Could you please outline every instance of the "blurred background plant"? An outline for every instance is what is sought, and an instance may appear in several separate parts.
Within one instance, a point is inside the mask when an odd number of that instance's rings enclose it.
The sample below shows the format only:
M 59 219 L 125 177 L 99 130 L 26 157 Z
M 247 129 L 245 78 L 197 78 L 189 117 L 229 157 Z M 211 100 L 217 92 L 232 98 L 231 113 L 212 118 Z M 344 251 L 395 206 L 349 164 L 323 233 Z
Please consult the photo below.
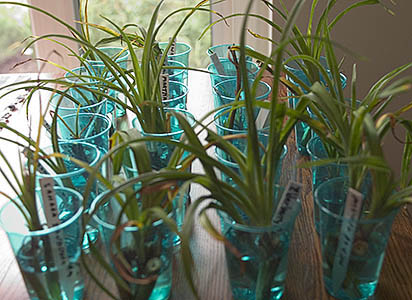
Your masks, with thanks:
M 0 39 L 0 48 L 4 49 L 0 58 L 0 73 L 29 72 L 37 72 L 37 67 L 34 61 L 20 65 L 16 68 L 12 68 L 18 63 L 24 61 L 32 57 L 33 50 L 26 52 L 23 56 L 19 53 L 22 49 L 21 43 L 24 39 L 32 34 L 29 10 L 20 6 L 5 5 L 0 8 L 0 26 L 1 30 Z M 104 25 L 110 27 L 110 25 L 99 16 L 105 16 L 117 24 L 122 25 L 128 23 L 136 23 L 146 28 L 148 27 L 151 14 L 158 1 L 148 0 L 135 1 L 125 0 L 89 0 L 88 6 L 89 16 L 89 22 Z M 206 13 L 201 13 L 195 18 L 191 18 L 187 24 L 179 35 L 178 40 L 190 44 L 192 48 L 190 59 L 191 66 L 196 67 L 206 67 L 210 61 L 205 51 L 211 46 L 211 36 L 210 32 L 198 41 L 201 32 L 210 22 L 210 16 Z M 164 18 L 168 12 L 172 10 L 196 4 L 195 0 L 166 0 L 160 12 L 159 19 Z M 167 41 L 180 22 L 184 14 L 184 13 L 173 16 L 158 36 L 158 41 Z M 93 43 L 102 38 L 103 33 L 98 30 L 93 30 L 91 38 Z M 27 0 L 20 0 L 16 2 L 27 3 Z M 81 6 L 85 0 L 79 0 Z
M 25 66 L 26 69 L 18 68 L 20 69 L 12 69 L 15 64 L 21 61 L 27 60 L 27 59 L 32 57 L 33 52 L 32 48 L 23 55 L 19 55 L 23 47 L 21 43 L 25 38 L 31 35 L 31 26 L 29 14 L 29 10 L 25 7 L 9 5 L 2 5 L 0 8 L 0 47 L 2 50 L 2 54 L 0 57 L 0 73 L 21 72 L 27 72 L 35 71 L 36 65 L 34 62 L 32 66 Z M 17 2 L 27 3 L 27 0 L 21 0 Z
M 89 0 L 88 3 L 89 22 L 104 25 L 110 27 L 100 16 L 104 16 L 110 19 L 119 25 L 127 24 L 132 22 L 140 25 L 147 29 L 151 15 L 158 1 L 148 0 L 139 1 L 123 0 Z M 190 56 L 190 64 L 194 67 L 206 67 L 209 61 L 206 51 L 211 45 L 211 37 L 210 32 L 200 40 L 198 39 L 202 31 L 210 22 L 210 16 L 206 13 L 200 13 L 194 18 L 190 18 L 187 24 L 179 34 L 177 41 L 188 43 L 192 48 Z M 186 12 L 183 12 L 172 17 L 159 33 L 157 40 L 167 42 L 177 28 Z M 198 1 L 190 0 L 166 0 L 161 9 L 159 15 L 159 20 L 163 19 L 169 12 L 180 8 L 194 5 Z M 104 34 L 100 31 L 94 30 L 91 37 L 91 42 L 93 43 L 102 38 Z M 86 0 L 80 0 L 81 3 Z

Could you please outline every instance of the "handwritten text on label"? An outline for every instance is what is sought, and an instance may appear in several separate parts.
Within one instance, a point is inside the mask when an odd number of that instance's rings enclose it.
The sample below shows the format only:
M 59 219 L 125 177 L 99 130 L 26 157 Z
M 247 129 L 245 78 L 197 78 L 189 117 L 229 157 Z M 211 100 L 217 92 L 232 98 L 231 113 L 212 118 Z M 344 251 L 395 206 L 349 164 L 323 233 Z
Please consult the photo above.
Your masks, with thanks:
M 357 221 L 360 215 L 363 201 L 363 195 L 357 191 L 349 187 L 344 212 L 344 219 L 342 222 L 340 235 L 337 250 L 335 255 L 332 273 L 333 289 L 336 293 L 337 292 L 345 279 L 353 242 L 357 225 Z
M 272 223 L 278 225 L 282 224 L 284 222 L 289 220 L 293 215 L 298 207 L 300 203 L 298 200 L 302 186 L 301 184 L 293 181 L 290 181 L 287 186 L 281 198 L 275 213 L 272 219 Z

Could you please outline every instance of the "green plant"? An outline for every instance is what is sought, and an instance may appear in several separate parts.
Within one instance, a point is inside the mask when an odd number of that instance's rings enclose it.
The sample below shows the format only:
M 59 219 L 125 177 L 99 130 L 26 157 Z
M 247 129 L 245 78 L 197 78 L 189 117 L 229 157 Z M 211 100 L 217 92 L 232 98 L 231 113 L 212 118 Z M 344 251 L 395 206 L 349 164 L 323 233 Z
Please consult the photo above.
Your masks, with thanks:
M 289 32 L 289 45 L 286 52 L 285 65 L 291 62 L 295 62 L 307 78 L 309 85 L 294 74 L 289 70 L 283 67 L 283 71 L 288 76 L 290 80 L 280 79 L 282 83 L 292 91 L 296 95 L 298 88 L 307 91 L 310 86 L 316 82 L 324 81 L 322 83 L 332 90 L 341 89 L 341 82 L 326 81 L 328 72 L 320 72 L 320 59 L 325 50 L 324 44 L 325 41 L 324 36 L 326 32 L 330 32 L 337 23 L 347 14 L 358 7 L 374 5 L 380 5 L 387 11 L 392 14 L 394 13 L 379 0 L 368 0 L 356 1 L 340 11 L 330 21 L 330 15 L 333 11 L 337 2 L 336 0 L 329 0 L 319 11 L 320 2 L 317 0 L 313 0 L 309 14 L 307 28 L 300 28 L 295 23 Z M 258 14 L 250 13 L 249 16 L 260 20 L 272 27 L 278 34 L 283 35 L 286 29 L 286 23 L 291 13 L 288 9 L 284 0 L 278 0 L 277 3 L 265 0 L 259 0 L 264 4 L 272 11 L 275 16 L 275 20 L 280 20 L 279 23 Z M 203 35 L 214 25 L 230 18 L 244 17 L 244 13 L 236 13 L 224 17 L 210 24 L 203 32 Z M 249 33 L 256 38 L 268 41 L 275 47 L 281 45 L 281 42 L 261 35 L 248 29 Z M 248 49 L 247 54 L 263 62 L 267 61 L 262 53 Z M 319 17 L 316 23 L 315 16 L 319 14 Z M 265 70 L 268 65 L 263 65 Z M 274 64 L 270 60 L 268 64 Z M 340 66 L 343 60 L 337 65 Z M 334 44 L 341 47 L 339 44 Z M 344 48 L 346 51 L 351 52 Z
M 340 181 L 341 187 L 334 187 L 347 190 L 352 187 L 362 195 L 358 215 L 354 214 L 350 217 L 343 217 L 343 207 L 347 211 L 349 199 L 349 190 L 346 200 L 340 191 L 337 196 L 330 198 L 331 191 L 325 189 L 327 185 L 342 178 L 335 178 L 323 184 L 317 189 L 316 193 L 326 192 L 325 195 L 329 194 L 327 199 L 333 199 L 335 205 L 342 208 L 341 212 L 325 206 L 321 208 L 320 227 L 322 242 L 323 269 L 328 291 L 334 295 L 344 295 L 353 299 L 360 299 L 373 294 L 376 286 L 383 257 L 392 222 L 399 210 L 404 204 L 412 202 L 412 192 L 410 167 L 411 163 L 411 121 L 404 119 L 395 113 L 388 113 L 375 121 L 372 114 L 366 110 L 364 105 L 354 111 L 349 141 L 351 147 L 356 147 L 357 142 L 361 144 L 355 153 L 351 153 L 352 156 L 343 156 L 336 159 L 330 158 L 317 163 L 321 164 L 325 163 L 336 162 L 347 164 L 349 175 L 347 181 Z M 406 128 L 406 141 L 402 141 L 405 145 L 401 162 L 402 168 L 401 175 L 398 179 L 384 156 L 382 135 L 384 131 L 394 129 L 397 124 Z M 347 258 L 348 262 L 343 268 L 340 257 Z M 344 241 L 354 238 L 344 246 Z M 344 228 L 350 222 L 351 229 Z M 347 253 L 341 254 L 347 249 L 351 249 Z M 338 216 L 332 216 L 330 211 Z M 358 193 L 351 191 L 352 195 Z
M 204 0 L 194 7 L 187 7 L 178 9 L 170 13 L 157 25 L 157 20 L 163 0 L 159 2 L 152 13 L 148 28 L 145 29 L 135 24 L 127 24 L 122 28 L 110 20 L 106 19 L 117 31 L 103 29 L 117 39 L 121 39 L 126 45 L 131 57 L 131 69 L 126 72 L 117 69 L 116 64 L 105 55 L 101 55 L 100 51 L 97 53 L 105 67 L 114 75 L 117 86 L 107 85 L 113 90 L 125 96 L 131 106 L 128 106 L 124 103 L 119 103 L 133 112 L 136 116 L 145 132 L 154 133 L 161 133 L 168 132 L 168 126 L 167 122 L 168 118 L 164 112 L 161 97 L 159 78 L 166 60 L 169 49 L 180 31 L 192 15 L 197 11 L 210 11 L 203 7 L 208 1 Z M 157 36 L 166 23 L 173 16 L 184 11 L 189 11 L 186 16 L 182 19 L 177 28 L 174 32 L 168 45 L 163 54 L 156 40 Z M 136 28 L 140 31 L 141 38 L 135 35 L 128 34 L 126 30 Z M 140 58 L 135 52 L 135 48 L 136 40 L 138 45 L 142 46 Z M 86 30 L 89 26 L 101 29 L 101 26 L 85 23 Z
M 402 118 L 401 114 L 410 108 L 410 103 L 393 113 L 380 114 L 387 104 L 388 98 L 394 97 L 398 92 L 402 92 L 410 85 L 411 79 L 401 79 L 384 89 L 385 78 L 375 85 L 365 99 L 343 103 L 333 97 L 323 88 L 315 83 L 307 97 L 312 100 L 315 107 L 316 115 L 321 117 L 316 120 L 307 122 L 322 140 L 327 153 L 328 158 L 312 163 L 312 165 L 320 165 L 334 162 L 347 163 L 351 188 L 359 189 L 369 172 L 371 173 L 373 186 L 382 191 L 376 190 L 376 200 L 372 200 L 370 210 L 371 216 L 381 216 L 391 212 L 394 202 L 386 207 L 385 200 L 399 182 L 395 181 L 392 172 L 385 160 L 381 144 L 385 135 L 398 123 L 410 129 L 408 122 Z M 409 165 L 409 158 L 406 154 L 409 150 L 406 146 L 404 157 L 403 166 Z M 405 170 L 402 174 L 402 186 L 407 187 L 405 176 L 407 172 Z M 396 204 L 401 205 L 402 201 Z
M 89 0 L 88 8 L 89 14 L 88 19 L 90 23 L 99 24 L 101 15 L 108 17 L 116 24 L 138 23 L 147 28 L 149 24 L 152 12 L 157 4 L 157 1 L 146 0 L 130 6 L 126 1 L 107 0 L 101 1 Z M 190 61 L 193 67 L 206 67 L 209 62 L 208 56 L 204 54 L 211 43 L 211 35 L 205 36 L 199 40 L 200 31 L 210 22 L 210 16 L 207 14 L 197 14 L 197 16 L 188 20 L 188 24 L 183 28 L 178 37 L 178 41 L 185 41 L 191 45 L 192 49 Z M 158 41 L 168 41 L 169 37 L 174 34 L 174 29 L 177 28 L 181 21 L 180 15 L 176 15 L 168 20 L 167 24 L 158 36 Z M 173 0 L 168 0 L 163 5 L 159 13 L 159 18 L 162 19 L 170 12 L 178 8 L 182 8 L 188 5 L 189 1 Z M 95 42 L 104 37 L 103 32 L 94 31 L 91 35 L 91 40 Z M 81 2 L 86 3 L 86 1 Z
M 234 137 L 220 137 L 199 122 L 199 126 L 208 133 L 208 144 L 203 146 L 194 128 L 183 116 L 177 113 L 172 113 L 179 121 L 181 127 L 185 133 L 185 139 L 179 142 L 157 137 L 146 137 L 138 139 L 133 131 L 121 134 L 123 143 L 127 135 L 133 138 L 127 143 L 137 145 L 146 141 L 161 141 L 175 146 L 176 150 L 169 162 L 168 167 L 157 172 L 149 172 L 150 168 L 147 162 L 147 154 L 139 152 L 135 149 L 130 159 L 143 164 L 139 170 L 139 176 L 122 183 L 110 193 L 114 194 L 119 189 L 133 186 L 137 183 L 141 184 L 141 190 L 146 186 L 165 186 L 176 180 L 186 182 L 181 186 L 187 186 L 191 183 L 197 183 L 202 185 L 210 191 L 210 195 L 197 199 L 190 209 L 189 216 L 181 234 L 182 242 L 182 254 L 188 278 L 192 278 L 190 266 L 192 262 L 189 246 L 189 232 L 194 219 L 196 209 L 200 204 L 209 199 L 216 200 L 201 210 L 201 220 L 211 233 L 220 239 L 220 236 L 210 223 L 205 212 L 209 209 L 216 208 L 228 214 L 238 223 L 264 227 L 272 223 L 273 214 L 277 204 L 272 201 L 275 193 L 274 180 L 281 154 L 284 150 L 284 145 L 296 121 L 295 117 L 305 111 L 307 101 L 301 101 L 297 112 L 287 108 L 285 103 L 280 102 L 277 96 L 278 85 L 274 82 L 275 90 L 274 95 L 271 103 L 256 103 L 254 95 L 259 77 L 252 86 L 245 85 L 245 100 L 236 102 L 234 109 L 245 106 L 248 114 L 249 134 L 241 137 L 247 139 L 249 146 L 246 154 L 242 152 L 231 144 L 229 140 Z M 265 109 L 271 109 L 276 113 L 270 114 L 269 144 L 264 150 L 264 155 L 260 156 L 260 145 L 257 141 L 257 132 L 254 120 L 254 114 L 256 106 Z M 206 150 L 215 145 L 228 152 L 240 167 L 240 175 L 235 172 L 216 159 L 209 156 Z M 199 159 L 204 167 L 206 174 L 189 173 L 185 172 L 194 159 Z M 120 170 L 126 149 L 117 149 L 122 155 L 118 157 L 112 157 L 115 174 Z M 217 178 L 217 169 L 227 174 L 235 181 L 236 187 Z M 263 277 L 261 279 L 261 290 L 258 290 L 263 300 L 267 294 L 267 281 L 271 279 Z M 274 51 L 278 66 L 282 63 L 282 51 L 287 44 L 286 37 L 283 47 Z M 245 49 L 241 47 L 240 68 L 246 69 Z M 299 1 L 295 11 L 295 18 L 302 2 Z M 241 80 L 248 82 L 247 72 L 243 72 L 245 76 Z M 191 155 L 183 157 L 183 151 L 189 151 Z M 239 210 L 246 215 L 249 220 L 244 219 L 240 214 Z M 117 148 L 113 148 L 107 155 L 111 155 Z M 143 216 L 147 218 L 151 216 L 146 212 Z M 152 210 L 153 206 L 149 205 L 147 209 Z M 243 37 L 241 45 L 245 46 Z M 288 22 L 294 22 L 293 18 Z M 275 78 L 279 78 L 279 72 Z M 110 182 L 106 183 L 110 188 Z M 194 289 L 193 281 L 191 288 Z
M 164 140 L 160 138 L 142 138 L 135 128 L 124 131 L 117 131 L 112 138 L 112 147 L 94 169 L 84 165 L 91 173 L 85 195 L 90 191 L 93 182 L 97 178 L 106 191 L 99 200 L 85 220 L 86 225 L 92 218 L 99 217 L 99 210 L 110 208 L 113 233 L 108 233 L 106 228 L 102 234 L 107 235 L 104 239 L 110 240 L 106 246 L 107 254 L 110 255 L 115 267 L 108 263 L 97 245 L 90 245 L 90 254 L 83 253 L 82 257 L 86 271 L 102 290 L 115 299 L 119 299 L 103 285 L 93 270 L 93 264 L 90 259 L 99 264 L 116 283 L 119 293 L 120 299 L 148 299 L 156 287 L 157 280 L 161 277 L 166 265 L 171 263 L 171 257 L 164 257 L 164 252 L 171 252 L 172 245 L 170 238 L 171 232 L 177 233 L 177 228 L 173 215 L 173 207 L 180 190 L 179 179 L 192 175 L 188 173 L 182 175 L 176 169 L 176 161 L 170 162 L 166 170 L 153 171 L 150 157 L 146 147 L 146 142 L 153 140 Z M 125 160 L 130 160 L 139 174 L 131 178 L 126 178 L 122 170 Z M 158 236 L 155 230 L 160 220 L 169 228 L 164 236 Z M 105 177 L 98 171 L 105 166 L 112 166 L 105 170 Z M 153 265 L 156 260 L 156 268 L 148 267 Z M 172 142 L 166 138 L 166 142 Z M 136 267 L 131 269 L 130 265 Z
M 309 107 L 316 118 L 305 120 L 322 140 L 328 159 L 318 161 L 311 165 L 319 165 L 332 162 L 346 162 L 348 166 L 348 173 L 351 187 L 359 189 L 369 171 L 374 172 L 380 168 L 389 171 L 384 159 L 383 152 L 380 145 L 384 137 L 399 119 L 402 118 L 402 114 L 410 109 L 411 105 L 408 103 L 398 110 L 390 114 L 392 121 L 387 118 L 388 114 L 384 112 L 390 102 L 395 101 L 397 95 L 409 90 L 412 82 L 412 77 L 398 78 L 412 66 L 411 62 L 397 68 L 385 75 L 373 85 L 363 100 L 358 98 L 356 86 L 356 64 L 353 67 L 350 99 L 345 98 L 342 89 L 329 90 L 317 82 L 309 89 L 309 93 L 302 98 L 311 100 Z M 328 30 L 325 30 L 324 45 L 327 63 L 330 67 L 330 77 L 325 77 L 326 81 L 336 85 L 340 79 L 337 62 Z M 371 215 L 378 215 L 388 213 L 388 211 L 382 211 L 383 206 L 372 208 Z M 381 184 L 376 184 L 381 188 L 393 180 L 384 179 L 387 175 L 380 174 Z M 326 69 L 319 65 L 320 73 L 326 74 Z M 382 200 L 377 200 L 372 202 L 377 203 Z M 384 195 L 379 191 L 380 197 Z M 375 171 L 368 170 L 372 167 Z M 400 124 L 406 124 L 403 120 Z M 373 126 L 375 121 L 377 127 Z M 372 175 L 374 181 L 376 176 Z
M 21 216 L 14 215 L 23 221 L 23 226 L 27 226 L 26 230 L 14 228 L 9 239 L 16 253 L 16 258 L 21 268 L 22 275 L 32 296 L 47 300 L 62 299 L 64 293 L 68 298 L 81 278 L 73 273 L 70 279 L 62 277 L 63 264 L 56 267 L 58 246 L 53 241 L 45 231 L 57 225 L 52 223 L 44 224 L 46 200 L 42 197 L 43 203 L 39 202 L 39 173 L 46 169 L 58 173 L 66 169 L 65 165 L 59 165 L 64 161 L 51 159 L 54 154 L 46 153 L 40 148 L 41 130 L 45 115 L 41 114 L 34 140 L 31 137 L 32 131 L 28 137 L 4 123 L 0 123 L 0 128 L 14 135 L 14 139 L 2 136 L 0 140 L 13 144 L 19 151 L 23 150 L 24 156 L 18 151 L 18 167 L 13 162 L 9 155 L 0 150 L 0 156 L 2 163 L 0 173 L 11 189 L 10 195 L 2 190 L 0 194 L 14 205 Z M 7 217 L 3 211 L 9 203 L 2 208 L 2 221 L 3 225 L 10 221 L 6 217 L 13 218 L 13 214 Z M 64 263 L 75 269 L 77 263 L 73 261 Z M 77 205 L 81 208 L 81 198 L 77 198 Z M 62 206 L 56 211 L 61 214 Z M 52 272 L 48 269 L 55 266 Z M 15 240 L 12 236 L 19 236 Z
M 206 213 L 210 209 L 217 209 L 229 215 L 236 223 L 264 228 L 271 225 L 278 202 L 274 201 L 276 193 L 275 178 L 279 168 L 281 154 L 284 150 L 284 146 L 299 116 L 304 114 L 308 100 L 303 99 L 295 110 L 288 109 L 287 104 L 279 100 L 278 92 L 283 53 L 288 43 L 288 35 L 302 5 L 303 1 L 297 1 L 282 37 L 281 45 L 273 51 L 270 57 L 264 57 L 264 61 L 275 61 L 275 73 L 273 83 L 273 89 L 271 102 L 256 101 L 255 97 L 257 85 L 262 76 L 258 75 L 252 86 L 248 85 L 249 80 L 246 69 L 245 34 L 242 34 L 240 46 L 240 66 L 243 84 L 244 100 L 229 104 L 233 110 L 244 106 L 247 115 L 248 125 L 248 133 L 240 136 L 219 136 L 200 121 L 198 125 L 202 131 L 208 131 L 207 144 L 203 145 L 198 136 L 198 132 L 180 114 L 174 114 L 185 133 L 184 142 L 164 141 L 178 147 L 169 163 L 182 166 L 177 170 L 171 170 L 167 168 L 155 174 L 146 176 L 156 176 L 159 183 L 173 178 L 183 180 L 188 184 L 197 183 L 208 189 L 209 194 L 196 199 L 190 207 L 181 235 L 183 259 L 185 263 L 185 270 L 190 278 L 191 270 L 190 265 L 192 261 L 188 242 L 191 226 L 196 218 L 199 206 L 206 201 L 213 200 L 200 208 L 199 217 L 202 224 L 216 238 L 223 241 L 228 245 L 227 241 L 212 225 Z M 261 145 L 258 140 L 258 134 L 255 122 L 255 108 L 267 109 L 271 112 L 268 118 L 268 145 Z M 266 266 L 260 264 L 256 294 L 258 299 L 267 299 L 270 293 L 271 275 Z M 210 156 L 206 151 L 214 145 L 226 152 L 239 167 L 239 172 L 235 171 L 217 159 Z M 205 172 L 204 174 L 184 172 L 194 159 L 199 159 Z M 248 143 L 247 151 L 243 152 L 229 142 L 234 138 L 244 138 Z M 271 245 L 274 241 L 268 236 L 264 234 L 260 237 L 263 244 Z M 218 171 L 231 178 L 232 184 L 219 178 Z M 250 1 L 244 22 L 244 29 L 247 24 L 248 14 L 253 1 Z M 182 157 L 182 150 L 190 152 L 190 156 Z M 259 248 L 263 252 L 268 251 L 263 245 Z M 272 267 L 280 262 L 271 261 Z M 143 139 L 148 139 L 157 140 L 153 137 Z
M 333 293 L 343 293 L 355 299 L 363 297 L 368 293 L 373 293 L 380 265 L 370 257 L 383 257 L 386 241 L 378 232 L 383 219 L 390 220 L 385 226 L 390 226 L 398 208 L 406 203 L 410 203 L 412 190 L 410 169 L 411 159 L 411 125 L 409 120 L 405 120 L 402 115 L 412 107 L 409 102 L 395 112 L 385 113 L 384 110 L 388 108 L 388 104 L 396 100 L 398 95 L 411 89 L 412 77 L 399 78 L 403 72 L 411 67 L 410 63 L 394 69 L 375 83 L 363 99 L 358 99 L 357 88 L 356 64 L 353 68 L 350 99 L 345 98 L 341 89 L 329 90 L 317 81 L 301 99 L 310 99 L 309 107 L 316 118 L 304 120 L 320 138 L 325 149 L 325 158 L 304 165 L 307 166 L 319 166 L 331 163 L 346 164 L 348 175 L 348 187 L 355 189 L 363 194 L 363 201 L 359 217 L 347 221 L 352 222 L 354 242 L 350 242 L 347 268 L 339 271 L 342 276 L 342 282 L 334 277 L 336 259 L 342 239 L 341 227 L 346 225 L 333 226 L 329 229 L 321 228 L 329 221 L 321 219 L 320 225 L 322 232 L 322 251 L 324 262 L 324 272 L 334 288 Z M 404 127 L 406 131 L 406 140 L 401 163 L 402 169 L 400 178 L 396 178 L 395 173 L 390 167 L 385 157 L 382 146 L 384 137 L 398 126 Z M 338 65 L 327 28 L 323 37 L 327 63 L 330 67 L 330 77 L 324 77 L 326 81 L 339 82 Z M 326 70 L 319 65 L 320 72 L 326 75 Z M 368 266 L 367 260 L 368 256 L 372 260 Z M 368 287 L 362 291 L 363 285 Z M 321 212 L 326 219 L 326 213 Z M 372 277 L 375 283 L 370 282 Z

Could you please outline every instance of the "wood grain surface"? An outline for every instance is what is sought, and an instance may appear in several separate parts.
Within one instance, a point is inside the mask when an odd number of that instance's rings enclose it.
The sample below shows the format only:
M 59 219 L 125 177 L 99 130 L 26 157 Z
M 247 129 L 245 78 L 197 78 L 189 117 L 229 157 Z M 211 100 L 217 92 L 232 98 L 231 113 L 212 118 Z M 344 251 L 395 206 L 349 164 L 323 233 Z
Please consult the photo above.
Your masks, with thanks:
M 285 180 L 295 178 L 304 184 L 304 188 L 302 192 L 302 209 L 296 221 L 295 228 L 290 246 L 288 270 L 285 293 L 282 299 L 291 300 L 322 300 L 335 299 L 326 293 L 323 286 L 321 266 L 321 257 L 319 239 L 314 229 L 313 216 L 313 201 L 311 189 L 311 171 L 306 169 L 295 169 L 296 164 L 307 160 L 307 157 L 301 157 L 297 154 L 293 136 L 288 143 L 289 151 L 285 160 L 282 174 Z M 406 208 L 401 210 L 394 222 L 375 298 L 381 300 L 412 300 L 412 216 L 408 215 Z M 194 229 L 192 248 L 195 257 L 196 283 L 201 299 L 208 300 L 228 300 L 232 299 L 229 285 L 223 246 L 208 235 L 200 226 L 196 225 Z M 0 300 L 27 300 L 28 298 L 23 281 L 5 235 L 1 230 L 0 235 Z M 201 117 L 212 107 L 213 103 L 208 75 L 190 72 L 190 91 L 188 103 L 189 109 L 197 117 Z M 172 294 L 170 300 L 189 300 L 194 299 L 186 282 L 177 256 L 172 267 L 174 268 Z M 105 300 L 111 299 L 99 290 L 90 280 L 86 279 L 85 300 Z M 99 278 L 103 280 L 106 287 L 115 292 L 114 284 L 105 276 L 104 272 L 99 272 Z M 193 186 L 191 192 L 193 199 L 205 192 L 198 186 Z M 215 213 L 209 213 L 217 225 L 219 221 Z M 192 168 L 199 170 L 200 166 L 196 164 Z

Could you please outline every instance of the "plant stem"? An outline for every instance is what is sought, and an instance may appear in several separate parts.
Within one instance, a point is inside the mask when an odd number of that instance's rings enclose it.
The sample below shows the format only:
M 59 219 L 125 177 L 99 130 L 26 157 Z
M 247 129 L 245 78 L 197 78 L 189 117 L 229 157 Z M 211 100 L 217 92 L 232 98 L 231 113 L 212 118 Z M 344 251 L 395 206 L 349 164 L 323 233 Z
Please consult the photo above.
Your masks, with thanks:
M 236 91 L 235 93 L 236 97 L 241 96 L 239 95 L 241 88 L 241 77 L 239 65 L 237 58 L 236 53 L 234 50 L 230 50 L 229 60 L 235 65 L 236 71 Z M 229 120 L 229 129 L 233 129 L 236 115 L 236 110 L 234 110 L 234 111 L 230 113 Z M 231 58 L 230 59 L 230 54 L 233 57 Z M 245 83 L 248 84 L 248 83 L 249 82 Z
M 37 274 L 35 273 L 26 272 L 22 270 L 22 274 L 24 278 L 29 284 L 30 289 L 32 289 L 38 298 L 38 299 L 51 300 L 55 300 L 50 298 L 48 294 L 45 290 L 42 283 L 39 279 Z
M 57 268 L 53 259 L 52 244 L 51 246 L 50 241 L 48 237 L 44 237 L 43 240 L 45 259 L 46 264 L 48 268 L 48 272 L 46 272 L 46 276 L 48 289 L 52 298 L 53 299 L 60 300 L 61 298 L 61 292 L 59 284 L 59 277 L 57 271 L 54 275 L 53 272 L 49 272 L 49 270 L 50 270 L 52 265 L 53 265 Z
M 280 260 L 278 259 L 273 259 L 271 260 L 265 260 L 260 263 L 259 269 L 256 286 L 256 300 L 265 300 L 270 299 L 272 285 L 274 276 L 277 270 Z
M 277 256 L 275 252 L 282 251 L 279 249 L 275 249 L 279 246 L 278 242 L 273 242 L 271 234 L 264 233 L 261 238 L 260 246 L 261 250 L 261 262 L 259 263 L 259 267 L 256 285 L 256 300 L 266 300 L 271 298 L 271 290 L 275 275 L 279 266 L 282 257 Z

